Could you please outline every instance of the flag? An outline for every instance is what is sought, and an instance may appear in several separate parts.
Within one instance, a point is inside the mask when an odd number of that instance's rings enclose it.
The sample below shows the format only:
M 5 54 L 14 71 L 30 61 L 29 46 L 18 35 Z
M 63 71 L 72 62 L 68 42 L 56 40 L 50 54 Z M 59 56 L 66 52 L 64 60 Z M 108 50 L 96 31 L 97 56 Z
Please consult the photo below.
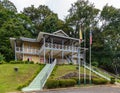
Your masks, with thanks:
M 92 43 L 92 31 L 90 31 L 90 46 Z
M 83 38 L 82 33 L 81 28 L 80 27 L 79 34 L 80 41 L 81 43 Z

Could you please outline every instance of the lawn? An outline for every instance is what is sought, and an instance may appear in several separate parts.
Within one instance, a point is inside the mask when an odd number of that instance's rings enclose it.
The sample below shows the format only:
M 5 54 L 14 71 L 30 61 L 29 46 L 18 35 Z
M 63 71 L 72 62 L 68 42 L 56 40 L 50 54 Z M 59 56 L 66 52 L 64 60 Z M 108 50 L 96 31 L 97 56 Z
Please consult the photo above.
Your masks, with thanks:
M 33 64 L 4 64 L 0 65 L 0 93 L 4 93 L 8 92 L 19 91 L 17 90 L 18 86 L 23 84 L 32 78 L 34 77 L 32 76 L 36 75 L 34 74 L 41 70 L 44 66 L 43 65 Z M 18 72 L 15 72 L 14 69 L 15 67 L 19 68 Z
M 71 72 L 78 72 L 78 68 L 77 70 L 75 65 L 59 65 L 55 67 L 50 77 L 50 78 L 54 79 L 65 75 L 66 74 L 67 74 Z M 80 69 L 81 74 L 84 74 L 84 68 L 82 66 Z M 86 69 L 86 74 L 90 75 L 89 74 L 89 70 Z M 92 73 L 93 76 L 98 76 L 96 74 Z

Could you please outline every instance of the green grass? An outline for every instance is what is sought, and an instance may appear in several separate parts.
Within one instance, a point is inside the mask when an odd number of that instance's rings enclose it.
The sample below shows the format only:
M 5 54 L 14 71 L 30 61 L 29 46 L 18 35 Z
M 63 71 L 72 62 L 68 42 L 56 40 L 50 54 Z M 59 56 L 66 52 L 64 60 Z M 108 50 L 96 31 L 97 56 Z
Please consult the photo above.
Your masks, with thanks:
M 78 72 L 78 70 L 77 70 L 75 65 L 59 65 L 55 67 L 50 77 L 51 78 L 53 79 L 58 78 L 65 75 L 66 74 L 67 74 L 71 72 Z M 79 69 L 82 71 L 80 71 L 82 75 L 84 72 L 84 68 L 82 67 Z M 89 74 L 89 70 L 87 68 L 86 70 L 86 74 Z M 97 77 L 97 75 L 93 73 L 92 74 L 92 75 Z
M 43 68 L 43 65 L 33 64 L 4 64 L 0 65 L 0 93 L 4 93 L 8 92 L 19 91 L 17 90 L 18 86 L 22 85 L 26 82 L 32 78 L 33 78 L 34 75 Z M 14 71 L 14 67 L 18 67 L 19 69 L 19 71 L 17 72 Z

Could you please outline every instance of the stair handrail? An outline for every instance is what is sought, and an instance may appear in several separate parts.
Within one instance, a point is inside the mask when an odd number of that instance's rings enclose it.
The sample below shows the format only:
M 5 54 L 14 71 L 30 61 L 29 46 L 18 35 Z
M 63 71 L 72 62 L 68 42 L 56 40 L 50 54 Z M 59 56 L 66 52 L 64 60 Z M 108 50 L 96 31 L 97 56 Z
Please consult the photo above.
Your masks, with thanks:
M 41 80 L 40 81 L 41 88 L 43 88 L 46 82 L 54 68 L 54 67 L 56 64 L 56 58 L 53 63 L 52 63 L 50 67 L 47 71 L 46 73 L 45 71 L 45 74 Z
M 89 67 L 84 65 L 84 67 L 90 70 L 96 74 L 102 77 L 103 78 L 108 80 L 109 82 L 110 80 L 110 78 L 98 72 L 91 68 L 89 68 Z

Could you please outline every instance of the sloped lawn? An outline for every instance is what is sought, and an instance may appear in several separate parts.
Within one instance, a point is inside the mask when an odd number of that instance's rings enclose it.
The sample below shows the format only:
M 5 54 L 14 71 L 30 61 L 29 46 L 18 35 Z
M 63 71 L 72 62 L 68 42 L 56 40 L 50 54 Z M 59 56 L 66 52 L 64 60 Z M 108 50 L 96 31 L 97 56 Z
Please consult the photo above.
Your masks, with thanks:
M 32 64 L 1 64 L 0 67 L 0 93 L 4 93 L 9 92 L 18 91 L 17 89 L 19 86 L 24 84 L 34 77 L 36 74 L 37 73 L 44 67 L 44 65 Z M 18 72 L 14 71 L 14 68 L 16 67 L 18 68 Z
M 58 78 L 65 75 L 66 74 L 73 72 L 78 72 L 78 69 L 75 68 L 78 66 L 72 65 L 57 65 L 54 69 L 50 77 L 50 79 L 53 79 Z M 80 73 L 83 74 L 84 74 L 84 67 L 81 66 L 80 69 Z M 89 75 L 89 71 L 90 70 L 86 69 L 86 74 Z M 92 76 L 94 76 L 98 77 L 96 74 L 92 73 Z

